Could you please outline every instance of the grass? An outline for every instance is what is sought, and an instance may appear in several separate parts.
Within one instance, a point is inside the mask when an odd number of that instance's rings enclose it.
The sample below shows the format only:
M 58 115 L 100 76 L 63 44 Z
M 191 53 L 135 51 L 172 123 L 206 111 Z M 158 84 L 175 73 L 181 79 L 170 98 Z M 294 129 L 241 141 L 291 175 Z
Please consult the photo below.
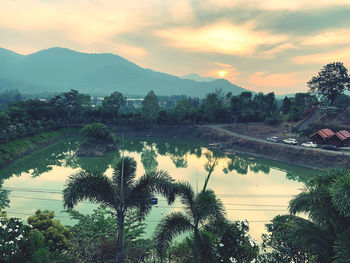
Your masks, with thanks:
M 65 137 L 77 132 L 80 128 L 71 127 L 67 127 L 69 128 L 64 128 L 59 130 L 41 133 L 36 135 L 4 143 L 0 145 L 0 167 L 7 165 L 8 163 L 26 153 L 38 149 L 42 145 L 46 144 L 57 139 Z

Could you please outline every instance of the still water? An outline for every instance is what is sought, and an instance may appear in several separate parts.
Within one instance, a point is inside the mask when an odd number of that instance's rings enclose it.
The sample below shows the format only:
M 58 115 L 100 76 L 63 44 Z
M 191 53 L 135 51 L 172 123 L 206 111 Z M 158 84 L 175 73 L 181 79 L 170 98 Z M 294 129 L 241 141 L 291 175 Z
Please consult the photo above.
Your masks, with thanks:
M 137 162 L 137 178 L 146 172 L 158 169 L 167 171 L 176 180 L 189 181 L 196 191 L 201 189 L 210 166 L 215 159 L 217 163 L 209 182 L 208 187 L 214 190 L 225 206 L 228 218 L 232 220 L 248 220 L 250 224 L 250 234 L 258 240 L 265 229 L 264 225 L 276 215 L 286 213 L 289 200 L 303 188 L 303 183 L 317 173 L 315 171 L 282 163 L 240 155 L 225 155 L 224 153 L 210 150 L 203 144 L 189 141 L 180 140 L 125 137 L 125 155 L 134 157 Z M 11 190 L 9 195 L 10 207 L 6 210 L 10 216 L 19 217 L 25 219 L 39 209 L 47 209 L 55 211 L 57 219 L 66 224 L 74 224 L 63 210 L 61 193 L 68 176 L 81 169 L 98 171 L 111 175 L 113 166 L 121 157 L 120 152 L 109 153 L 102 158 L 76 157 L 75 152 L 79 144 L 79 138 L 71 138 L 49 146 L 19 160 L 0 170 L 0 187 Z M 160 218 L 172 211 L 182 211 L 182 204 L 177 200 L 172 207 L 168 207 L 163 197 L 159 196 L 159 206 L 153 208 L 151 213 L 146 219 L 148 235 L 151 235 Z M 84 201 L 77 206 L 77 210 L 84 213 L 90 213 L 97 206 Z

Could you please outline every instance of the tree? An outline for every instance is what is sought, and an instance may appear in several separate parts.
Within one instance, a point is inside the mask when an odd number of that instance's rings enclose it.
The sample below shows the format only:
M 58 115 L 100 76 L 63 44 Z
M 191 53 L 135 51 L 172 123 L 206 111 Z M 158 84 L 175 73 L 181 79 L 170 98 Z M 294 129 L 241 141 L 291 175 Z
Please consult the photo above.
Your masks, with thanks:
M 35 213 L 35 215 L 28 217 L 28 223 L 33 226 L 33 230 L 37 229 L 44 237 L 45 245 L 48 249 L 53 259 L 54 259 L 58 262 L 66 262 L 67 258 L 67 253 L 71 245 L 70 242 L 70 236 L 71 234 L 69 230 L 57 220 L 54 219 L 55 213 L 51 211 L 46 210 L 42 211 L 39 208 Z
M 269 234 L 263 234 L 262 237 L 263 242 L 262 247 L 265 253 L 261 255 L 264 259 L 264 262 L 288 263 L 292 262 L 296 263 L 300 263 L 315 262 L 315 256 L 306 248 L 301 247 L 295 238 L 296 229 L 292 226 L 300 219 L 298 217 L 292 216 L 282 216 L 278 215 L 268 224 L 266 224 L 266 228 Z
M 106 175 L 96 172 L 80 171 L 69 177 L 66 185 L 63 191 L 64 206 L 71 210 L 79 201 L 88 200 L 92 202 L 102 204 L 112 209 L 116 213 L 117 219 L 118 236 L 117 255 L 117 263 L 124 263 L 124 222 L 127 211 L 131 209 L 136 209 L 140 220 L 144 218 L 150 211 L 152 207 L 151 199 L 154 193 L 159 193 L 163 195 L 168 199 L 169 205 L 175 200 L 174 189 L 171 177 L 164 171 L 158 171 L 145 174 L 135 181 L 136 171 L 136 163 L 134 159 L 130 157 L 125 157 L 118 162 L 114 169 L 112 179 Z
M 350 88 L 350 78 L 348 74 L 348 70 L 345 67 L 342 62 L 335 62 L 328 64 L 321 69 L 317 76 L 312 77 L 312 79 L 307 83 L 310 91 L 312 92 L 316 92 L 323 96 L 327 98 L 332 106 L 334 105 L 334 102 L 338 95 L 343 94 L 345 88 Z
M 121 106 L 125 105 L 126 101 L 126 98 L 119 92 L 114 92 L 109 96 L 105 97 L 102 103 L 102 110 L 107 113 L 112 115 L 113 127 L 115 124 L 115 120 L 119 113 Z
M 159 104 L 158 99 L 154 92 L 151 90 L 145 97 L 143 101 L 142 102 L 142 106 L 141 113 L 143 117 L 147 122 L 151 124 L 157 119 L 159 111 Z
M 287 114 L 289 111 L 291 107 L 292 103 L 291 99 L 286 96 L 285 97 L 282 102 L 281 110 L 283 114 Z
M 186 214 L 182 212 L 173 212 L 164 217 L 158 225 L 157 227 L 155 236 L 157 244 L 157 252 L 161 258 L 165 258 L 166 252 L 175 236 L 187 232 L 191 232 L 194 238 L 193 243 L 193 258 L 195 263 L 204 262 L 214 262 L 215 255 L 210 237 L 204 230 L 209 225 L 214 225 L 218 228 L 223 225 L 226 220 L 223 206 L 221 202 L 216 196 L 214 192 L 206 189 L 210 176 L 214 168 L 215 162 L 213 163 L 205 182 L 202 191 L 196 194 L 190 184 L 186 182 L 181 182 L 176 184 L 176 193 L 180 198 L 182 203 L 185 207 Z
M 292 226 L 295 227 L 295 232 L 294 237 L 301 246 L 310 251 L 318 257 L 318 262 L 329 262 L 340 263 L 349 262 L 350 252 L 350 170 L 338 169 L 328 170 L 322 175 L 316 177 L 310 181 L 302 192 L 290 201 L 289 209 L 291 214 L 302 213 L 308 215 L 309 220 L 301 218 L 294 221 Z
M 111 135 L 106 125 L 105 125 L 101 123 L 91 123 L 93 124 L 89 124 L 83 127 L 81 131 L 86 138 L 100 139 L 103 140 L 112 140 Z

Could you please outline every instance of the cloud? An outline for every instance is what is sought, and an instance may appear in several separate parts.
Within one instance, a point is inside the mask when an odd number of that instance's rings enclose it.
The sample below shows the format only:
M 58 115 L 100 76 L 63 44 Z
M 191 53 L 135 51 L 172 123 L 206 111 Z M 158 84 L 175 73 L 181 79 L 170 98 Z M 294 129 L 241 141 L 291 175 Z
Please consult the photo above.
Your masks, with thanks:
M 286 1 L 276 0 L 266 0 L 262 1 L 252 0 L 209 0 L 207 1 L 200 1 L 202 2 L 201 6 L 204 7 L 213 9 L 218 8 L 233 8 L 237 7 L 246 6 L 250 8 L 256 8 L 266 10 L 293 10 L 308 9 L 333 6 L 340 6 L 338 5 L 350 6 L 349 0 L 321 0 L 323 1 L 315 0 L 307 0 L 309 1 L 301 0 Z
M 263 32 L 254 31 L 251 24 L 240 25 L 236 25 L 226 22 L 220 22 L 218 23 L 198 28 L 174 28 L 163 30 L 158 30 L 154 33 L 160 37 L 166 39 L 171 46 L 188 50 L 194 52 L 205 52 L 221 54 L 248 55 L 252 55 L 260 44 L 275 44 L 286 40 L 286 37 L 282 35 L 273 35 Z
M 333 62 L 338 61 L 343 62 L 347 64 L 350 64 L 350 48 L 344 48 L 342 49 L 330 52 L 318 53 L 309 55 L 299 56 L 296 57 L 292 59 L 293 62 L 297 64 L 319 64 L 324 65 Z
M 214 62 L 215 65 L 225 68 L 232 68 L 233 66 L 229 64 L 222 63 L 218 62 Z
M 303 45 L 318 46 L 323 45 L 327 45 L 342 44 L 340 45 L 349 44 L 350 42 L 350 30 L 348 29 L 337 29 L 333 30 L 327 31 L 317 35 L 307 37 L 300 43 Z
M 257 72 L 247 77 L 247 82 L 251 85 L 259 87 L 265 87 L 269 88 L 278 87 L 290 87 L 296 84 L 303 82 L 304 81 L 300 80 L 300 75 L 299 77 L 300 72 L 285 73 L 269 74 L 266 72 Z

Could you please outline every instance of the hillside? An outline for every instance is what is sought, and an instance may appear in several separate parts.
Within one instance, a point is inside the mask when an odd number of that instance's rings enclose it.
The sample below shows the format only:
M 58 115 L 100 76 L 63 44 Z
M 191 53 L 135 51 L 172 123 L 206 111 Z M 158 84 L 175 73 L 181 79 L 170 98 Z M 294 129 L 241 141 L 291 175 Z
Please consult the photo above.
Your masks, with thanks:
M 107 95 L 117 90 L 126 95 L 140 95 L 144 96 L 148 91 L 153 90 L 158 95 L 183 95 L 203 97 L 208 93 L 221 88 L 225 93 L 230 91 L 234 94 L 240 94 L 244 89 L 235 85 L 224 79 L 218 79 L 207 82 L 186 79 L 140 67 L 133 63 L 119 56 L 111 54 L 91 54 L 78 52 L 63 48 L 50 48 L 28 55 L 21 55 L 6 49 L 0 49 L 0 89 L 17 89 L 21 92 L 27 93 L 58 92 L 66 91 L 72 89 L 76 89 L 83 93 L 88 93 L 94 95 Z

